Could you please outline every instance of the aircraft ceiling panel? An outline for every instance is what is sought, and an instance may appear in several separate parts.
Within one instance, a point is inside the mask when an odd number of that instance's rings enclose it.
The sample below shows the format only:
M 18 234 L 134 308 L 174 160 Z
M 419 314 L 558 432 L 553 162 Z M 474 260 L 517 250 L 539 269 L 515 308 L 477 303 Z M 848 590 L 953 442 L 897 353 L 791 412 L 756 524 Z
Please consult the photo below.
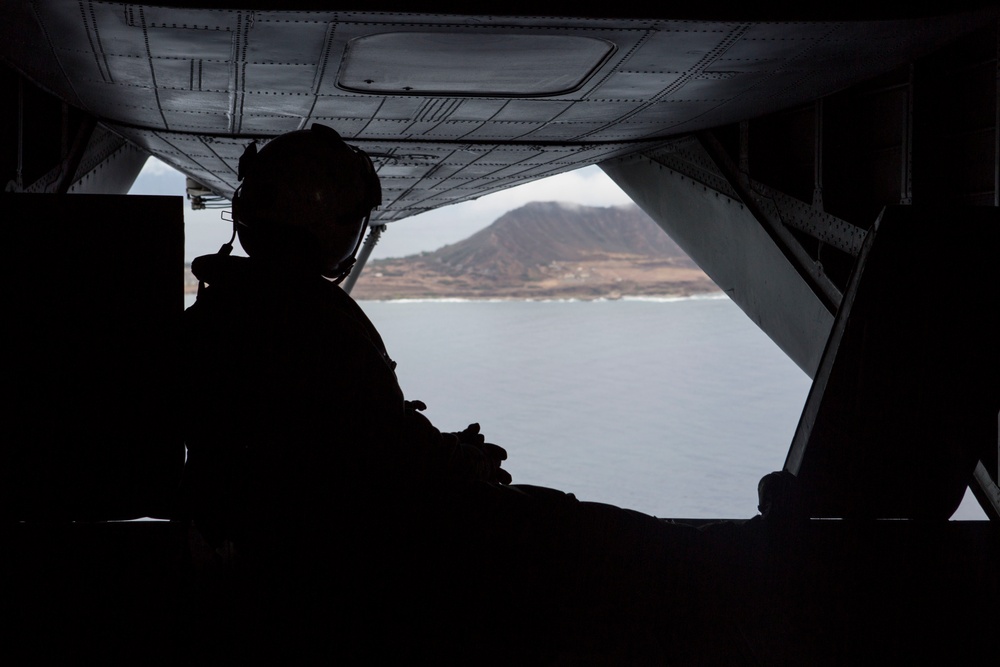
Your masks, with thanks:
M 97 96 L 101 90 L 109 91 L 111 87 L 131 89 L 130 97 L 154 100 L 157 91 L 163 84 L 151 82 L 151 76 L 158 74 L 159 62 L 155 71 L 151 68 L 151 64 L 147 58 L 129 54 L 105 53 L 93 59 L 95 63 L 101 63 L 104 67 L 86 67 L 83 75 L 74 81 L 81 93 L 90 96 Z M 172 83 L 167 75 L 167 84 Z M 101 100 L 105 105 L 108 100 Z
M 436 120 L 415 120 L 407 123 L 405 130 L 402 133 L 410 137 L 417 137 L 431 135 L 438 139 L 449 135 L 448 128 L 443 126 L 444 124 Z
M 460 140 L 466 138 L 469 130 L 479 127 L 479 123 L 472 121 L 423 121 L 425 122 L 412 124 L 408 129 L 408 134 L 414 135 L 421 134 L 432 134 L 439 140 Z
M 240 128 L 242 133 L 253 135 L 267 135 L 273 132 L 282 133 L 301 129 L 301 117 L 297 114 L 282 114 L 274 110 L 269 110 L 269 113 L 242 115 L 240 123 Z
M 313 100 L 314 105 L 311 112 L 315 115 L 321 117 L 341 119 L 345 121 L 352 120 L 363 123 L 374 116 L 384 104 L 384 100 L 378 97 L 354 95 L 352 96 L 316 96 Z M 353 136 L 363 129 L 363 124 L 357 132 L 343 133 L 348 136 Z
M 737 98 L 748 93 L 768 81 L 775 75 L 771 72 L 761 71 L 745 72 L 719 72 L 703 73 L 687 79 L 684 83 L 662 99 L 699 100 L 722 102 Z
M 231 68 L 226 61 L 215 61 L 204 59 L 195 59 L 188 61 L 178 61 L 180 89 L 200 93 L 219 93 L 228 94 L 231 76 Z M 186 86 L 183 76 L 186 67 L 189 79 Z
M 229 68 L 223 62 L 200 59 L 176 59 L 157 61 L 154 73 L 157 91 L 171 91 L 176 94 L 185 93 L 194 101 L 200 102 L 201 97 L 209 97 L 213 95 L 227 95 L 230 75 Z M 150 75 L 149 70 L 150 66 L 148 61 L 144 59 L 137 62 L 143 77 L 142 84 L 146 83 Z M 197 92 L 197 97 L 191 95 Z
M 236 31 L 245 27 L 247 12 L 228 9 L 170 7 L 168 2 L 153 4 L 106 2 L 84 2 L 83 5 L 91 12 L 96 11 L 98 7 L 106 7 L 109 12 L 122 14 L 130 25 L 143 25 L 149 28 L 178 28 L 211 31 Z M 35 4 L 53 5 L 58 3 L 47 2 Z M 202 4 L 211 5 L 211 2 Z
M 254 62 L 285 63 L 311 65 L 321 61 L 325 56 L 331 36 L 331 31 L 338 25 L 329 21 L 329 14 L 324 13 L 311 16 L 300 14 L 291 16 L 254 13 L 252 20 L 252 38 L 246 40 L 246 60 Z
M 274 99 L 285 97 L 298 100 L 302 109 L 307 113 L 313 97 L 304 93 L 312 91 L 319 68 L 315 62 L 300 63 L 246 62 L 242 70 L 243 80 L 243 92 L 249 94 L 258 94 L 263 97 L 258 102 L 265 105 L 272 103 Z M 290 94 L 284 91 L 295 91 Z
M 555 96 L 576 91 L 616 48 L 613 42 L 588 36 L 549 34 L 515 34 L 490 28 L 485 30 L 474 28 L 460 31 L 438 32 L 391 32 L 357 37 L 348 43 L 338 78 L 339 87 L 356 92 L 382 94 L 469 95 L 511 97 Z
M 421 110 L 431 101 L 427 98 L 419 97 L 389 97 L 383 99 L 376 112 L 372 117 L 377 120 L 390 120 L 401 121 L 408 123 L 420 116 Z
M 558 116 L 558 120 L 567 121 L 579 121 L 590 122 L 602 121 L 605 126 L 616 120 L 625 118 L 640 110 L 644 105 L 642 101 L 628 100 L 588 100 L 588 101 L 574 103 Z
M 162 157 L 224 198 L 233 194 L 236 160 L 250 139 L 264 139 L 317 122 L 329 124 L 355 144 L 375 152 L 390 198 L 376 219 L 395 220 L 423 210 L 656 146 L 680 133 L 719 126 L 803 103 L 906 62 L 937 43 L 978 27 L 983 17 L 996 18 L 996 9 L 942 18 L 881 21 L 773 21 L 460 15 L 404 13 L 263 10 L 257 9 L 182 8 L 90 0 L 38 0 L 0 5 L 0 25 L 19 25 L 0 41 L 0 58 L 37 84 L 87 112 L 145 150 Z
M 642 71 L 617 71 L 606 77 L 604 81 L 592 91 L 592 99 L 611 99 L 648 100 L 650 91 L 660 92 L 671 89 L 681 78 L 682 72 Z
M 120 39 L 123 48 L 131 48 L 135 57 L 145 59 L 151 54 L 155 54 L 156 59 L 176 59 L 184 61 L 199 60 L 214 62 L 226 62 L 233 57 L 233 31 L 231 26 L 217 23 L 199 26 L 192 26 L 181 24 L 151 24 L 147 13 L 144 22 L 141 18 L 122 26 L 122 35 Z M 131 36 L 135 32 L 140 29 L 143 24 L 146 28 L 147 43 L 143 45 L 135 43 Z M 106 31 L 102 30 L 102 40 Z
M 607 123 L 597 121 L 593 122 L 580 122 L 556 120 L 542 125 L 530 133 L 525 135 L 524 139 L 530 141 L 560 142 L 571 141 L 583 136 L 602 130 Z M 630 131 L 621 138 L 634 138 L 634 133 Z
M 187 127 L 189 131 L 206 130 L 217 121 L 217 117 L 228 114 L 232 104 L 232 97 L 224 92 L 201 92 L 195 98 L 188 90 L 164 88 L 158 89 L 150 102 L 154 103 L 145 110 L 150 114 L 177 114 L 177 121 L 166 120 L 169 127 L 176 130 L 180 127 Z
M 837 33 L 837 24 L 803 25 L 801 30 L 790 36 L 785 26 L 768 24 L 756 24 L 747 28 L 740 36 L 717 60 L 711 67 L 727 70 L 737 67 L 742 63 L 746 63 L 755 68 L 762 64 L 792 64 L 809 59 L 809 52 Z
M 703 67 L 705 62 L 710 62 L 722 45 L 734 38 L 733 33 L 746 28 L 743 24 L 726 22 L 714 23 L 679 21 L 661 22 L 647 33 L 641 44 L 631 52 L 620 68 L 625 71 L 646 72 L 674 72 L 679 74 Z
M 436 108 L 440 118 L 454 123 L 468 122 L 481 123 L 493 118 L 510 104 L 509 100 L 474 98 L 465 99 L 461 98 L 436 98 Z
M 486 124 L 482 124 L 467 128 L 465 133 L 461 135 L 460 140 L 479 143 L 485 142 L 490 143 L 507 143 L 525 141 L 527 136 L 532 132 L 544 126 L 542 121 L 498 121 Z M 425 135 L 425 139 L 430 139 L 430 135 Z
M 629 120 L 633 122 L 642 122 L 672 130 L 683 123 L 697 124 L 698 120 L 720 106 L 720 102 L 715 100 L 696 99 L 690 99 L 679 96 L 678 97 L 659 100 Z
M 192 170 L 207 173 L 209 169 L 217 169 L 216 175 L 221 182 L 236 182 L 236 163 L 250 140 L 230 137 L 206 137 L 195 134 L 182 134 L 133 129 L 123 126 L 113 126 L 114 130 L 136 144 L 143 147 L 149 152 L 158 156 L 169 164 L 187 166 Z
M 56 76 L 32 77 L 45 83 L 44 87 L 59 97 L 76 106 L 83 106 L 83 100 L 89 96 L 95 79 L 104 84 L 110 82 L 110 74 L 107 69 L 108 64 L 104 58 L 98 60 L 92 52 L 83 50 L 77 51 L 64 50 L 53 54 L 58 59 L 59 67 L 74 74 L 70 77 Z M 141 91 L 135 89 L 129 97 L 133 99 L 139 97 Z M 40 41 L 37 47 L 33 44 L 31 48 L 45 48 Z M 149 90 L 149 98 L 153 99 L 152 90 Z M 27 72 L 30 76 L 32 72 L 29 68 Z M 38 61 L 31 61 L 29 66 Z

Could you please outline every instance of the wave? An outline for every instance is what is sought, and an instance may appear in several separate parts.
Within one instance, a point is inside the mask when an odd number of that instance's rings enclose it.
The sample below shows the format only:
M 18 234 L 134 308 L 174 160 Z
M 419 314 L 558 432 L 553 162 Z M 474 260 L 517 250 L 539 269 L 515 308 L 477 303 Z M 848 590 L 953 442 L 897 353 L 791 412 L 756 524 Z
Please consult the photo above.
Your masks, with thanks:
M 470 297 L 439 297 L 384 299 L 356 299 L 360 303 L 388 303 L 405 304 L 428 303 L 496 303 L 519 302 L 542 303 L 567 303 L 612 302 L 624 301 L 633 302 L 665 302 L 716 300 L 720 300 L 729 298 L 724 292 L 718 291 L 686 295 L 665 295 L 661 296 L 643 295 L 612 297 L 584 298 L 555 298 L 493 297 L 488 298 Z
M 717 292 L 701 293 L 697 294 L 678 296 L 624 296 L 617 300 L 623 301 L 642 302 L 666 302 L 689 301 L 720 300 L 730 298 L 723 292 L 719 291 Z
M 514 301 L 520 301 L 524 299 L 499 298 L 473 298 L 449 297 L 429 298 L 411 298 L 389 299 L 357 299 L 358 303 L 412 304 L 425 303 L 494 303 Z

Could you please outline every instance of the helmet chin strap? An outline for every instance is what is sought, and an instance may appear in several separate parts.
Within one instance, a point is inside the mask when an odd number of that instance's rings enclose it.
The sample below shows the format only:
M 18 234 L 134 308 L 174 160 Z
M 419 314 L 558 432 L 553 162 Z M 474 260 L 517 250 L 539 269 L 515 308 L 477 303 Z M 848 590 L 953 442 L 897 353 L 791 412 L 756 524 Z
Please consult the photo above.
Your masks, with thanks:
M 232 223 L 232 232 L 230 240 L 221 246 L 217 254 L 221 255 L 228 256 L 232 253 L 237 236 L 237 229 L 240 222 L 238 215 L 238 205 L 240 193 L 242 188 L 242 184 L 235 189 L 232 199 L 232 209 L 231 213 Z M 256 143 L 252 144 L 256 152 Z M 226 216 L 223 211 L 223 218 Z
M 371 210 L 365 216 L 356 244 L 351 254 L 337 265 L 334 270 L 332 276 L 326 276 L 334 285 L 338 285 L 345 280 L 350 273 L 356 262 L 356 256 L 361 246 L 369 225 Z

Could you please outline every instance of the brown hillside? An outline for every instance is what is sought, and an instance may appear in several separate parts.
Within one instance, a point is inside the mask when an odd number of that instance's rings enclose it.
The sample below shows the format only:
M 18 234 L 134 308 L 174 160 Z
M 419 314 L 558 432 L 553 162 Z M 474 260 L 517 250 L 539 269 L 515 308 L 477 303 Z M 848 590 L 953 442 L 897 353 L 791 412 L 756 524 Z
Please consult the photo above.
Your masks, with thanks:
M 605 259 L 613 256 L 630 255 L 666 260 L 670 259 L 690 267 L 694 266 L 684 253 L 657 225 L 636 206 L 610 207 L 590 207 L 554 202 L 534 202 L 507 213 L 492 224 L 463 241 L 437 250 L 425 258 L 439 263 L 443 270 L 453 275 L 468 273 L 501 277 L 541 276 L 539 270 L 554 262 L 576 262 Z
M 631 295 L 670 295 L 712 291 L 717 289 L 672 240 L 636 206 L 590 207 L 554 202 L 534 202 L 507 213 L 486 228 L 464 240 L 429 253 L 402 258 L 373 261 L 365 269 L 351 293 L 359 299 L 428 298 L 610 298 Z

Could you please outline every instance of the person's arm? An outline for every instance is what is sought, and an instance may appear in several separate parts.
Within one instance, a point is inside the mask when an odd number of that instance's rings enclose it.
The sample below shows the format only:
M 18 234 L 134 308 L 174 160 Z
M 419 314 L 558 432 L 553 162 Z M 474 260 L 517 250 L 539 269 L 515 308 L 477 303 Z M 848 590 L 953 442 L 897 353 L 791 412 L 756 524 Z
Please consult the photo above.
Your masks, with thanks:
M 504 484 L 511 483 L 511 475 L 500 466 L 508 455 L 503 448 L 487 442 L 481 433 L 479 424 L 470 424 L 465 430 L 458 432 L 441 432 L 420 412 L 427 407 L 422 401 L 405 401 L 405 426 L 407 438 L 425 449 L 424 456 L 428 477 L 440 478 L 444 481 L 471 481 L 478 480 Z

